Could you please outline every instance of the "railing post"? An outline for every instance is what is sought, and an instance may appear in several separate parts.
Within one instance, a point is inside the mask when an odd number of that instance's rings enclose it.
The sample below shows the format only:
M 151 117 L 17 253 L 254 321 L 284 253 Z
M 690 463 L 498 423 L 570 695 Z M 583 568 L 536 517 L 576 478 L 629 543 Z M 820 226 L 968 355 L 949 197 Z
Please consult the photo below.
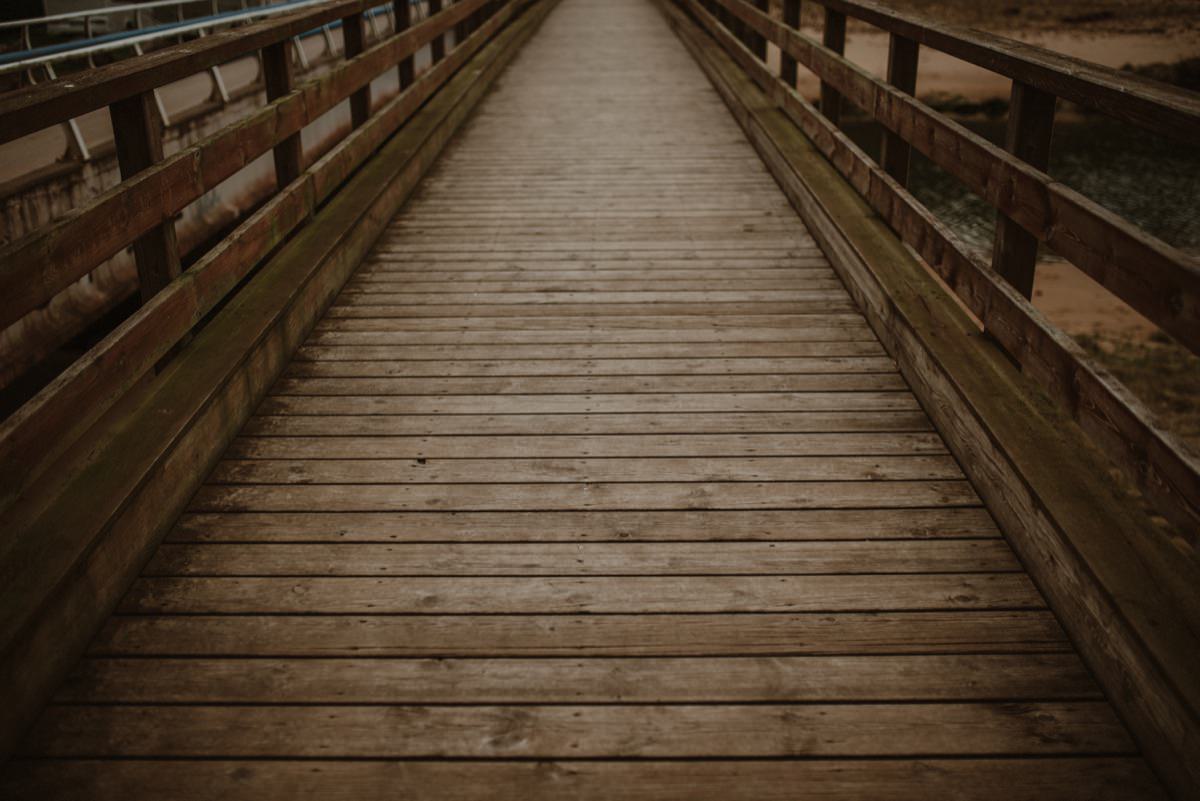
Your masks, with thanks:
M 114 143 L 122 180 L 127 180 L 163 159 L 162 126 L 151 92 L 144 92 L 116 102 L 109 106 L 114 136 Z M 136 240 L 133 247 L 138 272 L 141 301 L 145 303 L 178 276 L 181 270 L 174 220 L 168 219 Z
M 765 61 L 767 57 L 767 38 L 747 24 L 748 44 L 749 48 L 760 60 Z M 752 0 L 752 5 L 759 10 L 765 13 L 769 13 L 769 0 Z
M 262 51 L 262 61 L 264 80 L 268 102 L 291 93 L 294 87 L 291 60 L 287 40 L 264 47 Z M 301 134 L 297 132 L 275 146 L 273 152 L 278 187 L 283 188 L 299 177 L 302 170 L 302 149 Z
M 846 32 L 846 17 L 842 13 L 826 8 L 824 18 L 823 42 L 824 46 L 840 55 L 844 55 Z M 840 124 L 841 114 L 841 95 L 835 88 L 822 80 L 820 87 L 820 110 L 828 119 L 836 125 Z
M 393 5 L 395 24 L 395 33 L 399 34 L 411 26 L 412 21 L 410 0 L 394 0 Z M 414 61 L 412 55 L 400 60 L 398 67 L 398 78 L 400 91 L 404 91 L 414 81 Z
M 1057 98 L 1053 95 L 1014 80 L 1012 90 L 1006 137 L 1006 150 L 1036 169 L 1046 171 L 1049 166 L 1054 120 Z M 1037 238 L 1000 212 L 997 216 L 993 255 L 993 268 L 1028 299 L 1032 297 L 1039 243 Z
M 365 47 L 365 30 L 363 17 L 362 13 L 355 13 L 342 19 L 344 50 L 344 56 L 346 60 L 351 59 L 364 51 Z M 357 128 L 364 124 L 370 117 L 371 93 L 369 83 L 351 95 L 350 100 L 352 127 Z
M 792 29 L 799 29 L 801 22 L 801 0 L 783 0 L 782 15 L 782 21 L 784 25 Z M 796 88 L 798 77 L 797 61 L 781 49 L 781 79 L 791 88 Z
M 431 43 L 431 60 L 432 64 L 436 64 L 441 61 L 445 54 L 445 34 L 444 33 L 435 37 Z M 432 17 L 442 10 L 443 3 L 442 0 L 428 0 L 428 12 L 430 17 Z
M 887 81 L 897 89 L 909 95 L 915 95 L 916 89 L 919 55 L 919 45 L 916 41 L 894 34 L 890 34 L 887 73 Z M 911 158 L 911 148 L 901 137 L 885 128 L 882 137 L 880 163 L 884 170 L 903 186 L 907 186 L 909 177 Z
M 459 47 L 470 33 L 472 24 L 472 16 L 470 15 L 454 25 L 455 48 Z M 453 1 L 462 4 L 463 0 L 455 0 Z

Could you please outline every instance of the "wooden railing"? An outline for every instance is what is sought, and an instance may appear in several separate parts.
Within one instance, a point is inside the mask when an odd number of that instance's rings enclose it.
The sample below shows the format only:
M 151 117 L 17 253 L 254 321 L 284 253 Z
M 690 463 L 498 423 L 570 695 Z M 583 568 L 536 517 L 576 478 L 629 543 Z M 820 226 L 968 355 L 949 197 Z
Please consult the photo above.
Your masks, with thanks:
M 1057 98 L 1183 141 L 1200 141 L 1200 96 L 985 33 L 952 27 L 864 0 L 824 0 L 824 34 L 821 43 L 799 30 L 801 0 L 783 0 L 780 20 L 770 15 L 767 0 L 679 0 L 902 238 L 951 287 L 988 333 L 1022 369 L 1055 398 L 1151 501 L 1186 532 L 1200 532 L 1200 461 L 1157 424 L 1143 405 L 1067 336 L 1048 323 L 1030 304 L 1039 243 L 1049 247 L 1194 352 L 1200 352 L 1200 262 L 1047 175 Z M 995 145 L 913 97 L 922 44 L 1013 79 L 1006 147 Z M 911 150 L 919 152 L 995 208 L 998 214 L 992 261 L 986 264 L 907 190 Z M 847 16 L 878 26 L 891 34 L 887 80 L 882 80 L 843 57 Z M 844 103 L 854 104 L 883 127 L 881 159 L 873 160 L 839 129 Z M 796 91 L 797 64 L 811 70 L 821 81 L 819 110 Z M 780 48 L 779 75 L 766 65 L 766 41 Z
M 143 306 L 0 426 L 0 508 L 11 501 L 81 434 L 172 351 L 276 247 L 300 228 L 345 180 L 428 100 L 517 10 L 519 1 L 460 0 L 445 7 L 433 0 L 430 17 L 413 25 L 408 0 L 394 0 L 397 33 L 365 49 L 362 14 L 379 0 L 332 0 L 286 17 L 219 34 L 65 80 L 0 97 L 0 144 L 106 106 L 112 118 L 123 182 L 61 219 L 0 250 L 0 329 L 52 300 L 59 292 L 126 247 L 134 246 Z M 268 102 L 262 109 L 180 152 L 164 157 L 152 92 L 160 86 L 242 56 L 258 54 L 262 57 Z M 172 220 L 183 208 L 267 152 L 273 152 L 278 190 L 263 206 L 183 273 Z M 293 86 L 291 48 L 296 35 L 339 19 L 345 32 L 345 60 L 318 78 Z M 352 128 L 324 155 L 306 166 L 299 136 L 303 128 L 349 99 Z M 383 104 L 372 103 L 370 81 L 393 68 L 399 71 L 400 93 Z M 431 44 L 434 65 L 415 78 L 413 56 Z M 444 37 L 456 27 L 460 43 L 447 54 Z

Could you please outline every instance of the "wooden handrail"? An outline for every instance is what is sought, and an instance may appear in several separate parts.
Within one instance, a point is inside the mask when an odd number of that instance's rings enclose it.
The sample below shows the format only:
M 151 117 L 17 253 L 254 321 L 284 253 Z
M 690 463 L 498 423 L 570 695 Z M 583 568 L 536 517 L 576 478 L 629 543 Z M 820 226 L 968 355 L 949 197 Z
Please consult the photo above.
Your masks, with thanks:
M 167 221 L 193 201 L 355 93 L 380 74 L 417 51 L 487 0 L 468 0 L 383 41 L 317 79 L 311 80 L 260 110 L 120 184 L 56 222 L 0 249 L 0 329 L 50 301 L 55 295 L 155 227 Z M 114 218 L 124 221 L 120 227 L 107 224 Z
M 831 121 L 770 70 L 714 12 L 754 28 L 857 105 L 880 120 L 891 134 L 923 153 L 1063 254 L 1084 262 L 1080 266 L 1194 349 L 1200 344 L 1200 274 L 1193 260 L 1164 244 L 892 86 L 742 0 L 682 0 L 687 8 L 903 239 L 950 285 L 990 334 L 1026 372 L 1066 409 L 1107 455 L 1164 514 L 1190 532 L 1200 527 L 1200 463 L 1176 438 L 1159 428 L 1146 408 L 1067 336 L 1050 325 L 1019 291 L 977 258 L 888 172 L 872 160 Z M 1139 253 L 1138 261 L 1129 260 L 1130 251 Z
M 918 13 L 900 12 L 874 0 L 818 0 L 822 5 L 886 31 L 1085 107 L 1173 138 L 1191 142 L 1200 140 L 1200 98 L 1196 94 L 1039 47 L 982 31 L 943 23 Z
M 294 14 L 218 33 L 88 71 L 0 96 L 0 144 L 67 121 L 131 96 L 152 90 L 305 33 L 353 14 L 360 14 L 377 4 L 380 0 L 331 0 L 328 4 L 299 11 Z
M 1200 352 L 1200 262 L 1145 232 L 911 96 L 862 69 L 838 53 L 775 20 L 743 0 L 718 0 L 723 6 L 812 71 L 839 96 L 846 98 L 1047 245 L 1194 351 Z M 827 94 L 822 90 L 823 113 Z
M 199 323 L 259 262 L 312 215 L 314 211 L 515 14 L 521 4 L 511 0 L 498 8 L 489 0 L 463 0 L 434 16 L 403 30 L 329 72 L 280 97 L 265 108 L 126 181 L 66 219 L 19 242 L 0 257 L 0 285 L 28 300 L 39 292 L 52 298 L 56 286 L 35 270 L 39 259 L 59 259 L 81 274 L 163 220 L 259 156 L 295 136 L 306 125 L 347 98 L 378 75 L 392 69 L 466 17 L 488 6 L 496 10 L 477 30 L 289 183 L 231 234 L 57 378 L 0 425 L 0 505 L 11 501 Z M 122 210 L 130 210 L 123 228 L 102 224 L 119 216 Z M 66 275 L 55 261 L 43 261 L 40 266 L 55 265 L 59 285 Z

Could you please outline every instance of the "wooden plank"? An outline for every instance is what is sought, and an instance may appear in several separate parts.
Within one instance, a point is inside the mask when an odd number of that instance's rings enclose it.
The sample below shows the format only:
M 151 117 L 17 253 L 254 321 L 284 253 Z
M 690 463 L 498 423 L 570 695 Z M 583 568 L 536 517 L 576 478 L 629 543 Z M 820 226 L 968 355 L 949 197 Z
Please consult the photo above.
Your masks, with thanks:
M 932 796 L 987 801 L 1040 801 L 1048 797 L 1068 801 L 1163 801 L 1166 797 L 1143 760 L 1124 757 L 881 760 L 771 760 L 508 762 L 401 761 L 157 760 L 21 760 L 12 763 L 14 776 L 3 788 L 13 788 L 14 798 L 48 798 L 79 789 L 94 801 L 126 801 L 134 791 L 189 801 L 220 797 L 240 801 L 270 801 L 312 794 L 334 801 L 393 798 L 399 795 L 415 801 L 442 799 L 450 785 L 462 801 L 493 801 L 498 798 L 547 799 L 569 798 L 590 801 L 610 800 L 616 787 L 627 801 L 695 801 L 703 798 L 730 801 L 793 801 L 797 787 L 829 801 L 924 801 Z
M 842 542 L 834 543 L 760 542 L 756 543 L 696 542 L 662 544 L 615 543 L 457 544 L 300 544 L 162 544 L 141 575 L 163 577 L 188 576 L 338 576 L 349 577 L 396 576 L 738 575 L 793 575 L 915 573 L 930 572 L 967 573 L 1015 572 L 1021 570 L 1006 543 L 996 540 L 915 541 L 899 546 L 890 540 L 879 543 Z
M 56 695 L 56 703 L 214 704 L 271 703 L 294 704 L 453 704 L 844 702 L 1023 700 L 1099 700 L 1101 694 L 1083 665 L 1074 654 L 1012 655 L 970 655 L 869 657 L 769 657 L 697 658 L 396 660 L 388 659 L 199 660 L 90 658 L 83 661 Z
M 966 481 L 879 481 L 736 483 L 699 482 L 553 484 L 506 484 L 502 489 L 481 485 L 416 485 L 204 486 L 192 498 L 191 511 L 424 511 L 447 509 L 467 511 L 544 510 L 671 509 L 908 508 L 944 505 L 959 506 L 979 505 L 978 497 Z
M 451 578 L 406 577 L 402 578 L 138 578 L 118 606 L 118 614 L 588 614 L 909 611 L 930 611 L 1044 608 L 1043 600 L 1026 576 L 1016 573 L 848 576 L 775 576 L 767 582 L 758 577 L 728 576 L 520 578 L 503 577 Z
M 578 435 L 482 436 L 418 437 L 238 437 L 224 453 L 227 460 L 290 459 L 409 459 L 516 458 L 689 457 L 868 456 L 889 455 L 894 456 L 945 455 L 946 447 L 937 434 L 836 434 L 616 435 L 600 436 Z
M 933 753 L 968 756 L 983 753 L 1017 755 L 1088 754 L 1133 755 L 1137 750 L 1106 703 L 1078 702 L 811 705 L 450 706 L 268 706 L 51 706 L 33 728 L 26 748 L 54 758 L 88 756 L 213 757 L 528 758 L 633 757 L 639 758 L 906 756 Z M 795 737 L 797 731 L 821 731 L 821 737 Z M 295 730 L 309 733 L 303 740 L 293 737 Z
M 296 543 L 346 542 L 541 542 L 688 541 L 715 538 L 725 541 L 894 540 L 957 538 L 994 538 L 1000 535 L 986 510 L 976 507 L 892 510 L 885 516 L 873 510 L 798 510 L 634 512 L 577 513 L 573 512 L 441 513 L 185 513 L 167 538 L 167 542 L 273 542 Z
M 681 482 L 866 481 L 961 480 L 962 473 L 954 459 L 948 455 L 832 456 L 808 457 L 669 457 L 648 455 L 633 458 L 525 459 L 508 458 L 404 459 L 276 459 L 224 460 L 215 467 L 208 481 L 209 485 L 300 484 L 421 484 L 488 483 Z
M 388 657 L 571 656 L 850 655 L 1000 653 L 1068 653 L 1072 648 L 1051 612 L 1044 610 L 960 610 L 931 612 L 807 613 L 640 615 L 380 615 L 161 616 L 156 614 L 112 617 L 99 632 L 89 651 L 93 656 L 258 657 Z
M 574 414 L 701 413 L 729 414 L 738 412 L 807 411 L 914 411 L 919 408 L 914 398 L 906 392 L 865 392 L 781 392 L 712 394 L 708 393 L 559 395 L 490 395 L 358 397 L 318 396 L 268 396 L 259 407 L 259 414 L 266 415 L 441 415 Z
M 319 362 L 342 360 L 422 361 L 473 360 L 478 361 L 520 359 L 551 361 L 562 359 L 689 359 L 791 358 L 868 358 L 885 356 L 882 347 L 875 341 L 855 341 L 838 343 L 775 341 L 741 343 L 727 340 L 709 343 L 597 343 L 559 344 L 547 343 L 525 344 L 510 343 L 491 345 L 481 344 L 409 345 L 407 337 L 386 337 L 393 341 L 383 345 L 364 345 L 322 344 L 306 345 L 298 355 L 298 359 Z M 325 342 L 329 339 L 318 336 L 310 341 Z
M 285 378 L 277 382 L 273 392 L 280 397 L 349 396 L 372 397 L 421 396 L 447 397 L 515 394 L 525 396 L 566 393 L 679 393 L 903 391 L 908 387 L 885 358 L 838 373 L 836 364 L 827 365 L 825 370 L 781 375 L 760 375 L 574 376 L 425 377 L 387 377 Z
M 729 315 L 821 314 L 857 311 L 854 303 L 848 297 L 836 300 L 741 302 L 663 302 L 655 304 L 654 310 L 665 316 L 690 315 L 694 316 Z M 527 317 L 531 311 L 527 303 L 495 303 L 475 306 L 429 305 L 420 304 L 380 306 L 376 305 L 343 305 L 331 307 L 327 313 L 327 319 L 366 318 L 414 318 L 468 316 L 475 318 L 490 317 Z M 619 303 L 582 302 L 578 303 L 542 304 L 547 316 L 579 316 L 591 318 L 603 318 L 615 316 L 644 316 L 648 307 L 641 302 Z
M 114 137 L 114 143 L 122 180 L 127 180 L 146 170 L 153 168 L 163 159 L 162 124 L 151 93 L 143 93 L 113 103 L 109 108 Z M 168 219 L 137 238 L 133 245 L 138 274 L 139 292 L 143 304 L 163 289 L 181 273 L 180 258 L 173 219 Z
M 287 377 L 295 379 L 342 378 L 403 378 L 411 380 L 421 378 L 555 376 L 602 376 L 617 377 L 638 376 L 703 378 L 713 376 L 735 376 L 740 380 L 759 374 L 780 378 L 826 373 L 853 379 L 855 374 L 869 372 L 876 373 L 877 389 L 898 388 L 887 384 L 882 376 L 894 371 L 894 364 L 886 359 L 865 359 L 756 358 L 747 358 L 683 359 L 556 359 L 513 361 L 472 360 L 443 362 L 432 360 L 404 361 L 296 361 L 288 368 Z M 751 382 L 739 386 L 744 390 L 755 391 Z
M 319 414 L 296 416 L 284 413 L 271 414 L 268 409 L 247 421 L 242 433 L 257 436 L 360 436 L 383 437 L 397 436 L 575 434 L 606 434 L 663 433 L 667 434 L 845 432 L 925 432 L 933 429 L 925 412 L 916 409 L 903 411 L 889 410 L 781 412 L 689 412 L 669 411 L 642 413 L 629 411 L 610 413 L 502 414 L 379 414 L 366 409 L 360 414 Z

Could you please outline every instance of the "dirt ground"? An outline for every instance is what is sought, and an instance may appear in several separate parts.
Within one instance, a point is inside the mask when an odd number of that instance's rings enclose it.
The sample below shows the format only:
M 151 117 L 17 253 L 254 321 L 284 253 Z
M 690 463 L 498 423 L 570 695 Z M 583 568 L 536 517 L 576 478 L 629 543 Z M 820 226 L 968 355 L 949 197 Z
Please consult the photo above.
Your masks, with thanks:
M 926 13 L 942 21 L 995 31 L 1012 32 L 1023 30 L 1085 34 L 1107 33 L 1184 34 L 1200 34 L 1200 0 L 886 0 L 887 4 L 900 10 Z M 819 10 L 812 8 L 814 24 Z

